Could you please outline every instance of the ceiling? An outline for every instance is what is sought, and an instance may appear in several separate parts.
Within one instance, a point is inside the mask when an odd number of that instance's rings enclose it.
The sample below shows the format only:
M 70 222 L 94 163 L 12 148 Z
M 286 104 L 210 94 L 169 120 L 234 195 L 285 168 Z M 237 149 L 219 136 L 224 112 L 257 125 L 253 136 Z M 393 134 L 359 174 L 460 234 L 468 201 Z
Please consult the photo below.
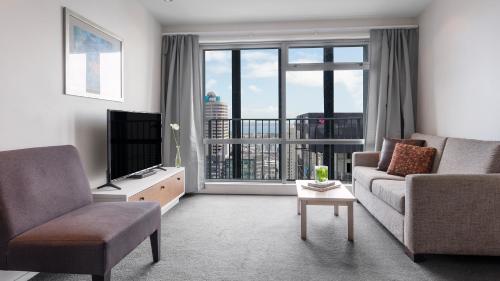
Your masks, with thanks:
M 303 21 L 376 18 L 394 18 L 417 17 L 431 0 L 175 0 L 171 2 L 163 0 L 139 0 L 164 26 L 177 25 L 223 24 Z

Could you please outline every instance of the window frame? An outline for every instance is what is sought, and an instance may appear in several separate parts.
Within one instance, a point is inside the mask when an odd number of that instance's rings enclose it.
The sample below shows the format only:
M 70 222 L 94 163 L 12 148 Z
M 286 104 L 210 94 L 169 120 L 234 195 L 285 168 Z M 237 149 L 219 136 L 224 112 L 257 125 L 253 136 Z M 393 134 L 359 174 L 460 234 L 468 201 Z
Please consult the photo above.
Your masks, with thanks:
M 299 41 L 265 42 L 227 43 L 206 43 L 200 44 L 200 56 L 202 91 L 201 95 L 205 95 L 206 90 L 205 59 L 205 51 L 215 51 L 228 50 L 226 51 L 257 49 L 278 49 L 279 61 L 278 72 L 279 70 L 279 115 L 280 133 L 278 138 L 274 139 L 253 139 L 249 138 L 229 139 L 210 139 L 204 136 L 203 141 L 204 145 L 220 143 L 229 144 L 279 144 L 280 159 L 279 180 L 265 180 L 261 182 L 280 182 L 284 184 L 288 183 L 287 177 L 283 175 L 287 168 L 286 157 L 286 145 L 293 144 L 321 144 L 325 145 L 342 144 L 353 144 L 364 145 L 364 139 L 289 139 L 286 130 L 287 117 L 286 114 L 286 75 L 288 71 L 321 71 L 352 70 L 363 70 L 365 74 L 367 73 L 370 67 L 369 60 L 369 39 L 336 39 L 334 40 L 315 40 Z M 310 48 L 313 47 L 325 48 L 346 47 L 364 47 L 364 62 L 348 62 L 300 63 L 289 63 L 289 58 L 288 53 L 289 48 Z M 363 113 L 366 117 L 367 82 L 367 75 L 363 76 L 363 94 L 364 96 Z M 238 179 L 205 179 L 206 182 L 219 181 L 246 181 L 240 178 Z M 203 117 L 205 109 L 203 105 Z

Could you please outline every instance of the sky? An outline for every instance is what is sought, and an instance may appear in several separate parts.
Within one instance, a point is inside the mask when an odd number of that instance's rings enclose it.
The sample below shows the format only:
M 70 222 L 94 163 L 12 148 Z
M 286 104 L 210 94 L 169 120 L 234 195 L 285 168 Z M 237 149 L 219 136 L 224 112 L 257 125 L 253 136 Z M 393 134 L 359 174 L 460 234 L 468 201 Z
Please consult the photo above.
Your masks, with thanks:
M 279 73 L 278 68 L 278 49 L 254 49 L 252 50 L 241 50 L 241 90 L 242 118 L 278 118 L 279 89 L 278 84 Z M 323 71 L 288 71 L 286 79 L 286 100 L 287 118 L 294 118 L 298 115 L 310 112 L 323 112 Z M 231 71 L 231 50 L 205 51 L 205 92 L 214 91 L 229 107 L 231 113 L 232 94 Z M 363 70 L 344 70 L 334 72 L 334 112 L 363 112 Z M 307 63 L 323 61 L 323 48 L 290 48 L 289 53 L 289 63 Z M 335 62 L 362 62 L 363 54 L 362 47 L 338 47 L 334 49 Z

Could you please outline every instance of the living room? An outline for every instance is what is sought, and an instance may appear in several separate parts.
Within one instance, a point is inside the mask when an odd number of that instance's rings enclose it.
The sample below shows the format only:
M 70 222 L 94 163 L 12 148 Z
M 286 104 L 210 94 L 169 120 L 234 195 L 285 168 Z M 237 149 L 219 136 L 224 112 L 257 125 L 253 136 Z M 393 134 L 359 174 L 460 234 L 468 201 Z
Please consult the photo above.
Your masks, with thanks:
M 0 280 L 465 280 L 500 280 L 500 197 L 500 95 L 494 86 L 498 75 L 500 40 L 494 33 L 500 22 L 500 1 L 490 0 L 310 0 L 241 1 L 229 0 L 1 0 L 0 5 L 0 132 Z

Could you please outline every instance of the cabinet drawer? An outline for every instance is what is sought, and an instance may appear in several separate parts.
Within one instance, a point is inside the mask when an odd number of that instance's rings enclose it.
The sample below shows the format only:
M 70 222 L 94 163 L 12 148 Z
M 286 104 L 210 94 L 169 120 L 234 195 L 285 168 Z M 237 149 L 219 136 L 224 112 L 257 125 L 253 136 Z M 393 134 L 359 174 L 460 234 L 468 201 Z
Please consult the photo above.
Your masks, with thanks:
M 168 185 L 168 192 L 172 199 L 178 196 L 184 192 L 184 172 L 180 172 L 176 174 L 171 178 L 167 180 L 169 181 Z
M 128 201 L 151 201 L 158 202 L 162 206 L 164 206 L 184 192 L 184 172 L 180 172 L 176 174 L 130 197 Z
M 159 199 L 160 190 L 159 187 L 155 185 L 140 192 L 136 194 L 135 194 L 128 199 L 128 201 L 154 201 L 160 203 L 160 205 L 162 204 Z

